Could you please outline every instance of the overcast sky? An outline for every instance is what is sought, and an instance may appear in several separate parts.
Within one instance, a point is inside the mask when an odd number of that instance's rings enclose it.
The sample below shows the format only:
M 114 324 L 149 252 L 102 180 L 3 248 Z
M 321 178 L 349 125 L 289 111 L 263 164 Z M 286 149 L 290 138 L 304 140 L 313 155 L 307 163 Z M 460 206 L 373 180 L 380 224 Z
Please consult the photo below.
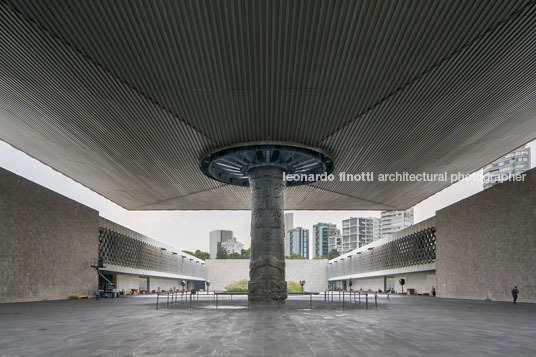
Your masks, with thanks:
M 218 229 L 232 230 L 239 241 L 243 242 L 247 248 L 250 244 L 250 211 L 127 211 L 112 202 L 16 149 L 4 142 L 0 141 L 0 166 L 8 170 L 70 198 L 99 211 L 101 216 L 162 242 L 180 249 L 193 251 L 197 249 L 208 251 L 208 239 L 210 231 Z M 435 211 L 482 190 L 482 182 L 458 182 L 415 206 L 415 224 L 434 215 Z M 379 211 L 287 211 L 294 213 L 294 227 L 299 226 L 312 230 L 312 225 L 318 222 L 328 222 L 335 223 L 340 229 L 342 220 L 351 217 L 379 217 Z M 532 167 L 536 166 L 536 140 L 529 144 L 531 148 Z

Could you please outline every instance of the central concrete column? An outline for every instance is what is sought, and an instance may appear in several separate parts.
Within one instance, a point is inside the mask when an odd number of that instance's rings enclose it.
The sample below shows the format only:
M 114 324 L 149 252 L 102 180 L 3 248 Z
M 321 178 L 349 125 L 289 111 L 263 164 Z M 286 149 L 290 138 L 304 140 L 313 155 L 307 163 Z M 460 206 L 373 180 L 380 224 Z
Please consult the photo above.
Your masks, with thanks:
M 283 169 L 275 167 L 259 167 L 251 169 L 248 173 L 252 196 L 250 279 L 248 286 L 250 302 L 268 303 L 285 300 L 287 296 L 287 284 L 285 280 L 284 239 L 284 191 L 286 186 L 283 180 Z

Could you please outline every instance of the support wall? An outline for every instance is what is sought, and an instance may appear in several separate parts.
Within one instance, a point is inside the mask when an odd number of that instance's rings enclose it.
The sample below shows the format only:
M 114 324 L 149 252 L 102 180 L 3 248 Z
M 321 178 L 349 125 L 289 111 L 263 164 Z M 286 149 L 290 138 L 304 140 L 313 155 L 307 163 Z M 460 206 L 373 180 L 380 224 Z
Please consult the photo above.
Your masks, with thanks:
M 439 297 L 505 301 L 511 301 L 511 290 L 515 284 L 520 289 L 519 301 L 536 302 L 536 169 L 527 172 L 524 181 L 516 182 L 512 181 L 499 184 L 441 210 L 436 213 L 437 243 L 436 276 L 437 280 L 437 292 Z
M 0 168 L 0 302 L 13 302 L 43 300 L 65 299 L 72 295 L 86 294 L 96 289 L 98 282 L 97 274 L 91 265 L 98 258 L 98 212 L 10 172 Z

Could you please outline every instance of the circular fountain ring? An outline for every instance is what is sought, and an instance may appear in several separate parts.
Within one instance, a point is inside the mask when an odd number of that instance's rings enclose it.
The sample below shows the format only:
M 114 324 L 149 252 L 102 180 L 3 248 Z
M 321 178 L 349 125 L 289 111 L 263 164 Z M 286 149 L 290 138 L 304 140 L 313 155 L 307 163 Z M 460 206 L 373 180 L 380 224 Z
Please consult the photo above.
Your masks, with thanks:
M 271 142 L 264 142 L 260 143 L 243 143 L 211 151 L 202 156 L 200 164 L 201 171 L 210 178 L 229 184 L 249 187 L 248 170 L 258 167 L 280 167 L 288 175 L 299 175 L 300 179 L 287 181 L 287 186 L 294 186 L 306 184 L 316 181 L 320 175 L 328 175 L 332 173 L 334 166 L 333 160 L 329 154 L 321 150 L 294 144 Z

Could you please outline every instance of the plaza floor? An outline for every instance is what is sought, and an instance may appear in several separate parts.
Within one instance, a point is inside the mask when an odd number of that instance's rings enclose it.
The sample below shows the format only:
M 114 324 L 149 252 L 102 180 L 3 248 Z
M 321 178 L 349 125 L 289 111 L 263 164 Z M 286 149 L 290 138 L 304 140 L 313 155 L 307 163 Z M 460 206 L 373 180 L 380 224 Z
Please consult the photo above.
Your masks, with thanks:
M 161 356 L 296 356 L 536 356 L 536 304 L 517 304 L 493 302 L 456 300 L 409 296 L 380 297 L 378 307 L 345 303 L 345 310 L 337 300 L 332 304 L 325 304 L 322 296 L 316 298 L 311 311 L 308 298 L 296 298 L 281 307 L 247 309 L 246 299 L 235 297 L 232 303 L 226 299 L 219 301 L 217 311 L 211 297 L 202 297 L 200 302 L 194 301 L 191 310 L 186 302 L 166 307 L 166 298 L 156 310 L 156 297 L 133 297 L 133 298 L 0 304 L 0 356 L 121 356 L 138 355 Z

